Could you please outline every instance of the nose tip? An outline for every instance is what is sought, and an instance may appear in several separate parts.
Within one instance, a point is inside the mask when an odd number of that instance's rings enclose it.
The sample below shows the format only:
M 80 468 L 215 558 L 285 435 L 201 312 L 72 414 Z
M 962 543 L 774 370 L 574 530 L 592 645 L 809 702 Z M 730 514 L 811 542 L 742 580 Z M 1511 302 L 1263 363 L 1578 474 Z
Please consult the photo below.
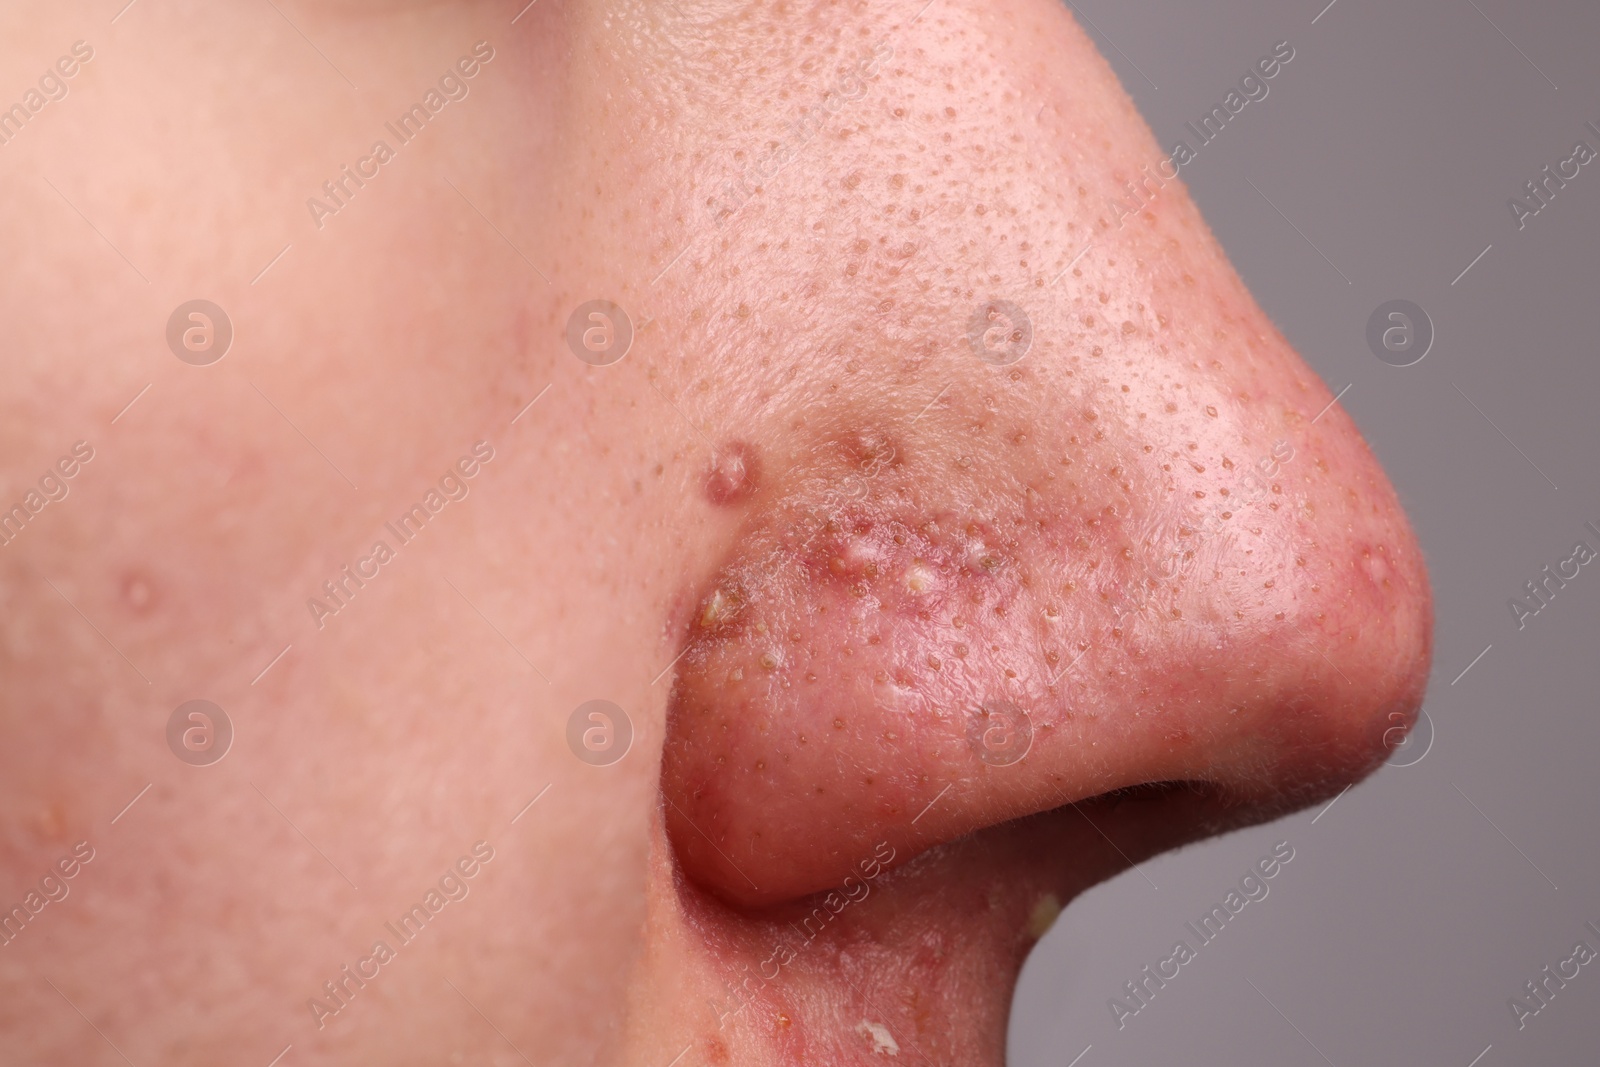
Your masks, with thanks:
M 1151 449 L 1143 476 L 1112 462 L 1126 494 L 1104 506 L 1084 491 L 1016 489 L 1046 482 L 1013 459 L 1007 480 L 942 482 L 912 447 L 873 480 L 869 493 L 818 506 L 805 489 L 774 490 L 698 600 L 673 692 L 661 777 L 668 828 L 684 871 L 731 902 L 749 907 L 776 903 L 834 886 L 886 840 L 900 859 L 977 829 L 1131 786 L 1188 779 L 1236 802 L 1242 820 L 1310 802 L 1371 771 L 1415 716 L 1429 662 L 1431 609 L 1422 558 L 1390 486 L 1346 416 L 1334 408 L 1318 418 L 1288 417 L 1276 442 L 1249 446 L 1262 460 L 1236 463 L 1222 445 L 1215 468 L 1192 459 L 1199 445 L 1175 450 L 1190 462 L 1181 477 Z M 1220 501 L 1211 511 L 1192 505 L 1200 497 Z
M 1431 662 L 1433 621 L 1431 591 L 1421 550 L 1390 484 L 1346 413 L 1335 407 L 1327 412 L 1301 454 L 1290 460 L 1281 474 L 1298 482 L 1299 501 L 1277 532 L 1292 560 L 1292 577 L 1285 583 L 1253 575 L 1249 565 L 1240 565 L 1240 583 L 1262 585 L 1260 603 L 1272 608 L 1272 624 L 1261 636 L 1277 664 L 1273 688 L 1285 695 L 1289 711 L 1282 715 L 1275 787 L 1281 791 L 1322 792 L 1348 784 L 1379 765 L 1410 728 L 1419 711 Z

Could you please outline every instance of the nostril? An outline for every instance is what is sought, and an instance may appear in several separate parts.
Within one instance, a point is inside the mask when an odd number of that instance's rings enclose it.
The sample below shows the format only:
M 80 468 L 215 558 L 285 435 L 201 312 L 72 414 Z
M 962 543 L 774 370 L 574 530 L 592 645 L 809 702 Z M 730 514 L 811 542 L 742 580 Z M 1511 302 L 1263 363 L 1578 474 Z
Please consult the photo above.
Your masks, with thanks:
M 1175 779 L 1124 786 L 1113 789 L 1092 799 L 1106 810 L 1114 810 L 1125 802 L 1139 800 L 1151 800 L 1185 795 L 1198 796 L 1217 796 L 1221 790 L 1217 783 L 1190 779 Z

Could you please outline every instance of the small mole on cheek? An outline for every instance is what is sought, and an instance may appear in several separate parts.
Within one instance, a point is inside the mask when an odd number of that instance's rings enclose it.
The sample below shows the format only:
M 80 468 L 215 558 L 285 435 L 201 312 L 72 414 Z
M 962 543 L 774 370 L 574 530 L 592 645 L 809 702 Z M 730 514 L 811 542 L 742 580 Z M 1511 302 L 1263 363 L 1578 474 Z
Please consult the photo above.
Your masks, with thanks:
M 705 493 L 711 503 L 718 506 L 730 506 L 741 502 L 755 493 L 759 487 L 760 464 L 755 448 L 741 440 L 723 445 L 713 456 L 705 481 Z

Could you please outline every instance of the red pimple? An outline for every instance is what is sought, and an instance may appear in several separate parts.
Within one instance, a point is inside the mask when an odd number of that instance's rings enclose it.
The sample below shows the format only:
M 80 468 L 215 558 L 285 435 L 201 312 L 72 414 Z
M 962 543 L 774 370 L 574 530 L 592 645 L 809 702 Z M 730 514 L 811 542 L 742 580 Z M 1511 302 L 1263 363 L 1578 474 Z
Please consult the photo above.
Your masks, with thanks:
M 131 570 L 123 575 L 120 591 L 122 601 L 138 615 L 146 615 L 153 611 L 159 599 L 155 590 L 153 581 L 141 570 Z

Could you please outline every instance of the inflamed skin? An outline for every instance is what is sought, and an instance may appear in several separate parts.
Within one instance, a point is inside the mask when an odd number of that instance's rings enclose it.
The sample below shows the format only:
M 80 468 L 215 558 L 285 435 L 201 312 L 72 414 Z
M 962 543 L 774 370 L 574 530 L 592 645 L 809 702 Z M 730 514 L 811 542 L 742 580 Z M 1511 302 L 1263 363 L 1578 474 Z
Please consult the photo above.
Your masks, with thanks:
M 1422 558 L 1391 488 L 1347 413 L 1251 299 L 1104 60 L 1059 0 L 749 4 L 717 0 L 319 0 L 282 7 L 175 0 L 127 7 L 70 87 L 7 142 L 1 242 L 0 505 L 14 514 L 0 558 L 0 866 L 17 902 L 80 840 L 95 845 L 90 872 L 1 949 L 0 1045 L 13 1060 L 50 1067 L 126 1059 L 175 1067 L 238 1061 L 316 1067 L 529 1061 L 552 1067 L 1002 1065 L 1011 989 L 1031 947 L 1076 895 L 1153 853 L 1331 796 L 1375 767 L 1419 703 L 1430 657 L 1430 601 Z M 22 72 L 7 102 L 85 33 L 71 4 L 0 10 L 0 70 Z M 237 728 L 228 760 L 203 769 L 175 761 L 161 733 L 174 708 L 200 694 L 222 705 Z M 224 307 L 239 351 L 204 368 L 171 357 L 160 332 L 180 300 Z M 475 840 L 494 842 L 492 871 L 403 947 L 389 931 Z M 565 342 L 569 317 L 594 300 L 628 312 L 632 347 L 606 367 L 578 358 Z M 629 716 L 632 747 L 602 767 L 567 746 L 572 712 L 600 698 Z M 1265 30 L 1243 55 L 1275 90 L 1303 64 Z M 1239 67 L 1207 96 L 1248 124 L 1262 90 Z M 1170 946 L 1138 949 L 1157 977 Z M 1096 1013 L 1117 989 L 1086 983 Z

